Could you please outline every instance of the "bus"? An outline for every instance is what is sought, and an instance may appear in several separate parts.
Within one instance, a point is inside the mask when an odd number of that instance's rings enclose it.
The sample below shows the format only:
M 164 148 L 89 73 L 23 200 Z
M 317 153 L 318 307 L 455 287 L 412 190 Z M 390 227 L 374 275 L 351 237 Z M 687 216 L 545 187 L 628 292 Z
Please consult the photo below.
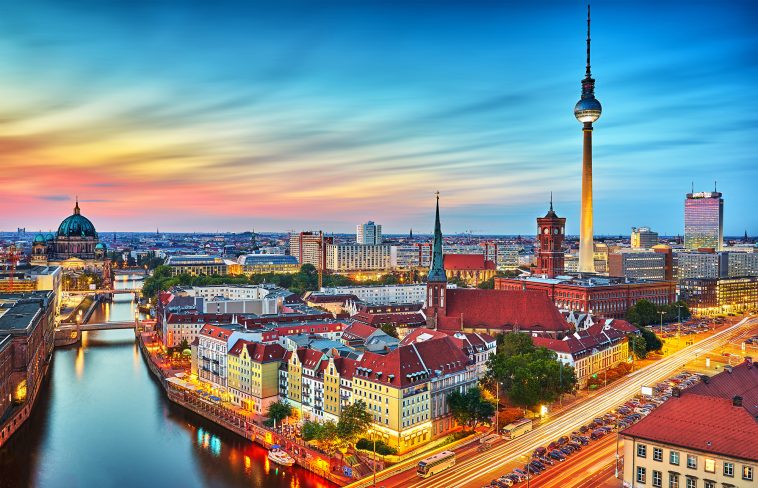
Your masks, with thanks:
M 529 432 L 532 430 L 532 420 L 524 418 L 517 421 L 507 425 L 502 429 L 503 437 L 508 440 L 513 439 Z
M 426 478 L 434 474 L 438 473 L 455 465 L 455 453 L 452 451 L 444 451 L 424 459 L 419 462 L 417 468 L 417 475 L 423 478 Z
M 490 449 L 495 442 L 501 439 L 501 436 L 497 434 L 491 434 L 480 439 L 479 442 L 480 442 L 479 451 L 484 451 Z

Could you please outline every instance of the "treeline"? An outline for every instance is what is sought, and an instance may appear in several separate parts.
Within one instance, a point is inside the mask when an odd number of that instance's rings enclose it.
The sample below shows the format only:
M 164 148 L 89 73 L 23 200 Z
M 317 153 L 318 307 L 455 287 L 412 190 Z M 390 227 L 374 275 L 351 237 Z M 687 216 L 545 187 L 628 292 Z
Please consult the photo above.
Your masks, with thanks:
M 294 293 L 298 294 L 318 290 L 318 271 L 313 265 L 304 264 L 297 273 L 287 274 L 272 273 L 254 274 L 250 276 L 240 275 L 201 275 L 195 276 L 184 274 L 172 276 L 170 267 L 163 265 L 155 268 L 153 275 L 145 279 L 142 291 L 144 296 L 151 298 L 155 298 L 159 292 L 167 290 L 174 286 L 203 286 L 227 284 L 240 285 L 270 283 L 288 289 Z M 342 275 L 330 274 L 323 274 L 323 285 L 327 287 L 336 286 L 389 284 L 395 284 L 399 282 L 398 276 L 391 274 L 383 275 L 379 280 L 367 280 L 359 282 Z

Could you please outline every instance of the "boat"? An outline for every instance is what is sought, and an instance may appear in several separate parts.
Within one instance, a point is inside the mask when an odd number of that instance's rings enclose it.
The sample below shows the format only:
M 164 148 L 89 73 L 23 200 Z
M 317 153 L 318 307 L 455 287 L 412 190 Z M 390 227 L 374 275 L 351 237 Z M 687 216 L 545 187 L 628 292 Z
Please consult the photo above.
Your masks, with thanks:
M 286 466 L 292 466 L 295 462 L 294 458 L 281 449 L 279 445 L 274 445 L 267 455 L 269 460 L 281 465 Z

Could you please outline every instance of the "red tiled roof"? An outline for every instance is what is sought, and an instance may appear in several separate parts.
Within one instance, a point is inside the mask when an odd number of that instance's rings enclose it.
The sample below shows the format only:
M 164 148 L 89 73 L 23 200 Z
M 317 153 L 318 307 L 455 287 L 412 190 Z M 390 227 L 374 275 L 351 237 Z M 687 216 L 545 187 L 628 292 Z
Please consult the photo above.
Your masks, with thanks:
M 424 317 L 421 313 L 377 313 L 359 312 L 351 317 L 355 320 L 368 325 L 378 326 L 382 324 L 393 324 L 397 326 L 424 324 L 426 321 Z
M 260 363 L 264 363 L 272 361 L 281 361 L 284 357 L 287 351 L 282 346 L 276 343 L 249 343 L 247 346 L 248 353 L 253 361 Z
M 219 326 L 214 324 L 205 324 L 201 329 L 199 333 L 200 335 L 204 335 L 213 338 L 227 340 L 233 331 Z
M 321 363 L 326 357 L 322 352 L 314 349 L 306 348 L 298 348 L 296 352 L 298 358 L 304 367 L 315 370 L 319 369 Z
M 733 406 L 731 399 L 700 395 L 687 391 L 678 398 L 673 397 L 637 423 L 622 431 L 622 435 L 654 442 L 658 442 L 694 450 L 748 460 L 754 462 L 758 461 L 758 452 L 755 448 L 755 441 L 758 437 L 758 424 L 753 416 L 743 407 Z
M 399 347 L 385 355 L 365 351 L 356 368 L 355 377 L 369 380 L 398 388 L 423 383 L 438 374 L 445 374 L 465 370 L 468 363 L 468 357 L 454 342 L 450 336 Z
M 494 262 L 490 260 L 485 260 L 484 254 L 445 254 L 443 257 L 443 265 L 445 270 L 495 270 L 496 266 Z
M 344 304 L 346 301 L 351 300 L 357 301 L 358 299 L 355 295 L 349 294 L 330 295 L 314 294 L 310 294 L 305 300 L 309 303 L 339 303 Z
M 241 354 L 242 350 L 245 346 L 249 344 L 254 344 L 251 342 L 240 338 L 228 352 L 229 355 L 238 356 Z
M 438 329 L 461 330 L 461 321 L 465 327 L 478 328 L 488 328 L 504 330 L 526 330 L 540 332 L 569 332 L 571 327 L 549 297 L 543 291 L 521 290 L 496 290 L 462 289 L 448 289 L 446 295 L 447 299 L 446 316 L 439 317 Z
M 355 322 L 345 328 L 343 332 L 342 337 L 348 340 L 353 338 L 366 340 L 379 329 L 375 328 L 362 322 Z
M 354 359 L 345 357 L 337 357 L 333 359 L 336 369 L 337 367 L 340 377 L 347 379 L 352 379 L 355 372 L 355 369 L 358 363 L 358 361 Z
M 426 340 L 443 338 L 449 335 L 441 331 L 437 331 L 424 327 L 420 327 L 415 329 L 403 338 L 403 339 L 400 343 L 401 346 L 408 345 L 413 343 L 422 342 Z
M 572 352 L 567 341 L 555 339 L 544 337 L 532 337 L 532 343 L 537 347 L 544 347 L 550 350 L 569 354 Z
M 725 371 L 709 378 L 707 383 L 701 382 L 688 389 L 686 393 L 692 393 L 726 398 L 731 400 L 734 396 L 741 396 L 743 399 L 743 406 L 750 414 L 758 419 L 758 366 L 745 362 L 732 368 L 732 372 Z

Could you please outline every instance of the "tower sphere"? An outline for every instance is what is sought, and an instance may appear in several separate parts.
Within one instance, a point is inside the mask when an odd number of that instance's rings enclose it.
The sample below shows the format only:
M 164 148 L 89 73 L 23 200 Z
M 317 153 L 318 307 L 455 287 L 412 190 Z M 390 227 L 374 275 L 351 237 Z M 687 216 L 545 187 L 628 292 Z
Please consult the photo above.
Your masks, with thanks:
M 600 102 L 593 97 L 587 98 L 582 97 L 575 106 L 574 110 L 574 114 L 578 121 L 584 123 L 593 123 L 600 117 L 602 110 Z

